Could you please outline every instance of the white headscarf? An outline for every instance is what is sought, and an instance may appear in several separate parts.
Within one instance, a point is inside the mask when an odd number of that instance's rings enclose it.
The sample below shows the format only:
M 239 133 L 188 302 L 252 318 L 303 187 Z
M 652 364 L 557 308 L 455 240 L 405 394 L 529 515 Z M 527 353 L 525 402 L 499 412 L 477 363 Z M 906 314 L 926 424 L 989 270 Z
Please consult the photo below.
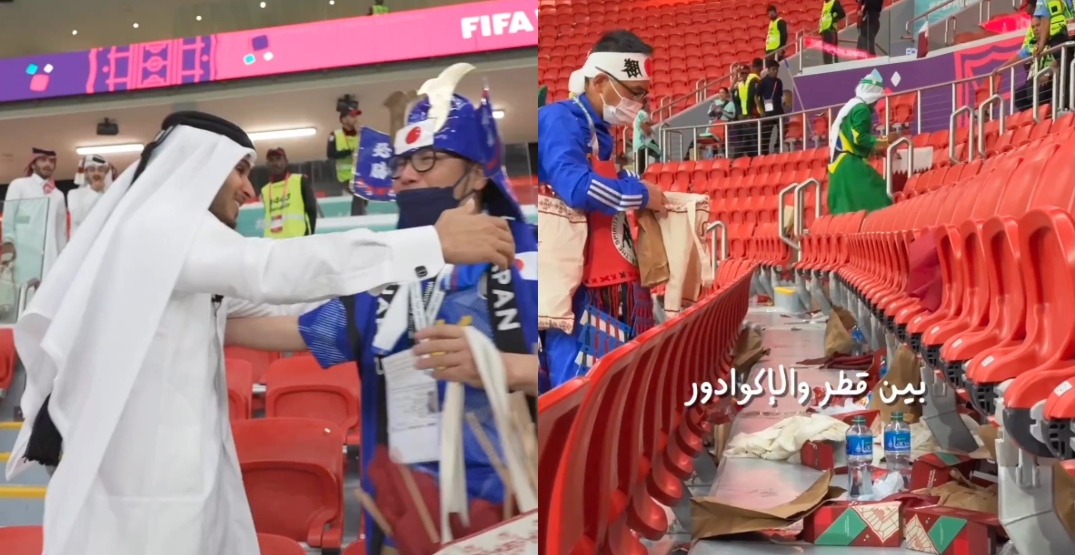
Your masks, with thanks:
M 829 145 L 830 149 L 830 161 L 834 157 L 835 153 L 836 142 L 842 122 L 854 107 L 860 104 L 873 105 L 885 96 L 882 75 L 875 69 L 860 81 L 855 90 L 855 97 L 846 103 L 839 112 L 834 120 L 830 129 Z
M 87 155 L 80 160 L 78 169 L 73 181 L 79 187 L 89 187 L 89 181 L 85 173 L 85 170 L 92 167 L 103 167 L 107 170 L 104 180 L 105 181 L 104 188 L 107 189 L 116 177 L 116 168 L 105 159 L 98 155 Z
M 21 401 L 27 423 L 33 423 L 46 397 L 52 393 L 48 411 L 64 439 L 64 452 L 80 452 L 80 465 L 97 468 L 109 444 L 98 434 L 76 433 L 82 411 L 92 411 L 103 429 L 115 430 L 124 406 L 110 401 L 127 398 L 143 363 L 198 227 L 190 224 L 202 217 L 231 170 L 244 158 L 254 159 L 255 152 L 222 135 L 179 123 L 158 135 L 159 146 L 151 151 L 144 171 L 132 185 L 137 164 L 131 165 L 105 193 L 55 263 L 14 330 L 16 348 L 27 370 L 27 385 Z M 23 425 L 7 465 L 8 479 L 29 465 L 22 459 L 33 426 Z M 67 538 L 72 530 L 56 530 L 56 539 Z M 84 497 L 89 491 L 70 491 L 75 498 Z M 94 378 L 107 375 L 107 382 Z
M 621 81 L 647 80 L 651 78 L 649 56 L 638 53 L 590 52 L 584 66 L 570 75 L 569 80 L 569 92 L 578 95 L 585 94 L 585 80 L 597 77 L 600 73 L 605 73 Z

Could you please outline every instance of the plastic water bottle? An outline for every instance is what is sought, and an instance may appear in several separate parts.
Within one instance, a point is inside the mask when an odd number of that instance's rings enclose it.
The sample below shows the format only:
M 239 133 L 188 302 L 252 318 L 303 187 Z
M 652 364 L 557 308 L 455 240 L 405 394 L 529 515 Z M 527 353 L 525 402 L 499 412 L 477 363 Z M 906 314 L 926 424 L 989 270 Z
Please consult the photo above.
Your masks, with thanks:
M 864 350 L 865 340 L 864 336 L 857 325 L 851 329 L 850 335 L 853 345 L 852 347 L 854 352 L 852 354 L 855 356 L 859 356 L 863 354 Z
M 897 472 L 903 476 L 903 485 L 901 489 L 906 489 L 910 480 L 911 458 L 911 435 L 909 426 L 904 420 L 903 412 L 893 412 L 889 423 L 884 427 L 883 442 L 888 473 Z
M 846 433 L 845 438 L 849 484 L 848 493 L 849 498 L 856 499 L 870 495 L 872 491 L 872 479 L 871 464 L 873 460 L 873 432 L 866 424 L 865 416 L 857 416 L 853 418 L 852 425 Z

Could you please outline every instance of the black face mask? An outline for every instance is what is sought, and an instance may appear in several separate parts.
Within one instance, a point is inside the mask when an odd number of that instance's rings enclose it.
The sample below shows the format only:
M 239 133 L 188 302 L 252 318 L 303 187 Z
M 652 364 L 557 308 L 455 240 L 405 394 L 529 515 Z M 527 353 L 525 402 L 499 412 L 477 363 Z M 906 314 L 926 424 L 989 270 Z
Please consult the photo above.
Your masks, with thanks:
M 435 187 L 404 190 L 396 193 L 396 203 L 399 209 L 397 229 L 431 226 L 435 224 L 443 212 L 459 206 L 477 191 L 472 191 L 464 196 L 462 200 L 456 198 L 454 192 L 467 178 L 470 174 L 469 169 L 453 184 L 449 187 Z
M 453 194 L 454 187 L 445 188 L 428 188 L 404 190 L 396 193 L 396 202 L 399 209 L 398 229 L 403 229 L 428 226 L 434 225 L 444 211 L 457 207 L 460 203 Z

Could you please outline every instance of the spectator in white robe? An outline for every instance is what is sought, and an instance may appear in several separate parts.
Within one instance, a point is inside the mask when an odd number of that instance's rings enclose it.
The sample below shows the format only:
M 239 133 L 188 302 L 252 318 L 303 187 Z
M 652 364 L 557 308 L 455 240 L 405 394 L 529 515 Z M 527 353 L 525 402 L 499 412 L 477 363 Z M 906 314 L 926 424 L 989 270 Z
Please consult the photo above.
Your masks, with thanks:
M 116 176 L 116 170 L 107 160 L 98 155 L 88 155 L 81 160 L 79 168 L 74 179 L 77 188 L 68 192 L 67 203 L 70 216 L 70 237 L 74 237 L 78 228 L 84 221 L 101 196 Z
M 268 315 L 274 310 L 264 304 L 285 305 L 354 294 L 394 282 L 412 282 L 437 274 L 445 264 L 512 264 L 514 244 L 508 226 L 499 218 L 476 214 L 473 205 L 448 211 L 432 226 L 381 233 L 361 230 L 280 240 L 241 237 L 234 229 L 240 206 L 255 194 L 248 177 L 255 154 L 249 137 L 235 125 L 205 113 L 183 112 L 166 117 L 160 134 L 103 195 L 15 327 L 16 349 L 27 370 L 27 386 L 20 403 L 26 418 L 6 467 L 9 480 L 33 462 L 57 466 L 48 488 L 45 502 L 43 555 L 259 555 L 258 544 L 231 433 L 222 350 L 224 324 L 229 315 Z
M 3 208 L 3 242 L 12 244 L 14 254 L 14 280 L 20 286 L 37 283 L 46 275 L 67 243 L 66 205 L 63 192 L 57 189 L 53 177 L 56 167 L 56 153 L 48 150 L 33 148 L 31 160 L 26 168 L 26 177 L 13 180 L 8 186 Z

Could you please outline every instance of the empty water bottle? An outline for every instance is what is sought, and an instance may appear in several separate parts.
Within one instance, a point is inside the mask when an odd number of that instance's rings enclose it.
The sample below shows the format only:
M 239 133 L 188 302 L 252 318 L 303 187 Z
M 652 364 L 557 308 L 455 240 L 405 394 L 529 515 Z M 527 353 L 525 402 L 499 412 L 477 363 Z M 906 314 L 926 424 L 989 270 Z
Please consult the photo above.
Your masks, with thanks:
M 855 416 L 845 436 L 847 465 L 849 482 L 848 494 L 849 498 L 856 499 L 870 495 L 872 491 L 872 479 L 871 464 L 873 460 L 873 432 L 866 424 L 865 416 Z
M 900 473 L 904 480 L 901 489 L 906 489 L 910 481 L 911 461 L 911 438 L 910 427 L 904 420 L 903 412 L 896 412 L 891 414 L 891 421 L 884 427 L 883 440 L 886 466 L 889 473 Z
M 850 335 L 852 342 L 853 355 L 858 356 L 863 354 L 865 350 L 865 339 L 863 334 L 857 325 L 851 329 Z

